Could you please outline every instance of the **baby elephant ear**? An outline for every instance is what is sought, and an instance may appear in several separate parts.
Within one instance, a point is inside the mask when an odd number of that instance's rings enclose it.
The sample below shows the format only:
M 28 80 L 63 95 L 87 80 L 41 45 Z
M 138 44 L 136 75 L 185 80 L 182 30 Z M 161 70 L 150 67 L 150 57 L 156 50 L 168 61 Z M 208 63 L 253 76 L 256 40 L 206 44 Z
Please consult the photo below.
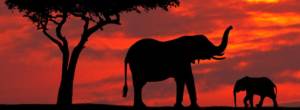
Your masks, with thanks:
M 195 60 L 192 60 L 192 63 L 195 64 Z

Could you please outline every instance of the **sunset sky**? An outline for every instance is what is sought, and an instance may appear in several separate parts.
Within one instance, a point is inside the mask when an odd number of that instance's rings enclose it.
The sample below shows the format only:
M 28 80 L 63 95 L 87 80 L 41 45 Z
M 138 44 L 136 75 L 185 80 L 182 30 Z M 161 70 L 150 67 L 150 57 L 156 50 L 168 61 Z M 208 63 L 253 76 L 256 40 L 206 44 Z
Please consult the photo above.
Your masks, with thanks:
M 193 64 L 193 72 L 196 84 L 198 103 L 201 106 L 233 106 L 233 86 L 236 80 L 247 75 L 255 77 L 266 76 L 273 80 L 277 85 L 279 106 L 291 106 L 300 105 L 300 4 L 300 0 L 226 0 L 226 2 L 221 2 L 221 0 L 181 0 L 180 6 L 176 8 L 171 8 L 168 12 L 160 9 L 139 14 L 134 12 L 126 13 L 122 13 L 121 26 L 115 25 L 109 25 L 105 27 L 103 31 L 100 30 L 91 37 L 79 59 L 74 85 L 74 103 L 88 103 L 122 105 L 133 105 L 133 89 L 131 83 L 131 77 L 128 81 L 130 85 L 127 99 L 122 97 L 122 91 L 124 79 L 124 64 L 123 60 L 128 48 L 135 42 L 143 38 L 154 38 L 163 41 L 177 38 L 184 35 L 205 34 L 215 44 L 219 44 L 224 30 L 231 24 L 234 28 L 230 35 L 228 47 L 225 52 L 226 59 L 219 61 L 200 61 L 200 64 Z M 31 22 L 16 11 L 8 10 L 4 2 L 6 0 L 0 0 L 0 104 L 55 104 L 57 96 L 61 73 L 60 70 L 61 56 L 57 47 L 42 34 Z M 176 87 L 173 79 L 169 79 L 162 82 L 148 83 L 143 90 L 143 97 L 146 105 L 153 106 L 171 106 L 175 103 Z M 82 23 L 78 20 L 71 20 L 64 28 L 64 32 L 73 45 L 77 42 Z M 238 105 L 242 107 L 243 92 L 238 95 Z M 184 105 L 189 105 L 187 90 L 185 91 Z M 271 100 L 266 97 L 266 105 L 272 105 Z

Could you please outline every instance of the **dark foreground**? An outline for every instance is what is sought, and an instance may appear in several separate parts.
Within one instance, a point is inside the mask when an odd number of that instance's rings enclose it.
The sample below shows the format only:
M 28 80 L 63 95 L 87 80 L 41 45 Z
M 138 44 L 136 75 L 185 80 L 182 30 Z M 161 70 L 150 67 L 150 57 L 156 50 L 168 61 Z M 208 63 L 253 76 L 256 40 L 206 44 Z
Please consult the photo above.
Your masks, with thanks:
M 0 110 L 137 110 L 130 106 L 124 106 L 110 105 L 92 104 L 76 104 L 71 107 L 64 108 L 53 105 L 47 105 L 43 104 L 39 105 L 33 105 L 28 104 L 24 105 L 0 105 Z M 201 107 L 197 109 L 193 108 L 186 107 L 181 110 L 244 110 L 244 108 L 241 108 L 235 109 L 232 107 L 225 107 L 219 106 L 221 107 Z M 178 110 L 172 107 L 150 107 L 145 110 Z M 280 107 L 275 110 L 300 110 L 300 107 Z M 266 110 L 274 110 L 274 108 L 268 107 L 262 109 Z M 138 110 L 140 110 L 139 108 Z

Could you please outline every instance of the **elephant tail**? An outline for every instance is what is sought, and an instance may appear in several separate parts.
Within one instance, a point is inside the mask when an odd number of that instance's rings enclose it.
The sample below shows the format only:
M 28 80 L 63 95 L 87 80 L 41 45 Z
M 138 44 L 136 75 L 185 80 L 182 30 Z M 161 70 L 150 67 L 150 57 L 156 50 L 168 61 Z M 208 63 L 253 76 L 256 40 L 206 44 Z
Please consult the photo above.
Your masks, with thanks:
M 127 81 L 127 62 L 128 64 L 127 60 L 124 61 L 125 73 L 125 77 L 123 91 L 123 97 L 126 97 L 127 95 L 128 90 Z

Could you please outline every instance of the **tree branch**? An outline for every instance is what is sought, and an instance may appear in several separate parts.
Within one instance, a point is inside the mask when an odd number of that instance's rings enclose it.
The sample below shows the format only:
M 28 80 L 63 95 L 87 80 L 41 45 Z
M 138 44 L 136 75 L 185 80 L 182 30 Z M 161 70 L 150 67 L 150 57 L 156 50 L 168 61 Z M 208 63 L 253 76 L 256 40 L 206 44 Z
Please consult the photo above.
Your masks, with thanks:
M 88 18 L 84 17 L 81 18 L 83 19 L 85 23 L 83 27 L 83 33 L 86 33 L 89 27 L 90 21 Z
M 49 15 L 48 19 L 49 17 L 49 21 L 53 22 L 54 24 L 58 25 L 59 23 L 56 19 L 65 17 L 64 16 L 59 14 L 57 15 Z
M 51 18 L 49 18 L 49 22 L 50 21 L 57 25 L 60 23 L 55 20 Z
M 57 25 L 56 30 L 56 34 L 58 38 L 62 41 L 64 45 L 67 45 L 68 42 L 67 41 L 63 35 L 62 32 L 63 25 L 66 23 L 67 19 L 68 16 L 66 12 L 63 12 L 62 19 Z
M 99 29 L 100 29 L 104 28 L 102 27 L 108 24 L 115 24 L 120 25 L 120 20 L 118 14 L 117 16 L 116 14 L 117 18 L 113 20 L 102 21 L 101 23 L 101 21 L 99 22 L 95 25 L 88 29 L 88 33 L 86 34 L 90 35 L 95 32 Z
M 48 38 L 60 48 L 61 51 L 63 46 L 62 43 L 49 34 L 45 28 L 43 30 L 43 34 Z
M 67 12 L 63 12 L 62 19 L 57 25 L 56 30 L 56 35 L 62 42 L 61 52 L 62 52 L 64 58 L 62 59 L 66 61 L 63 61 L 63 65 L 64 67 L 62 68 L 67 69 L 62 71 L 67 71 L 69 59 L 70 52 L 69 51 L 69 46 L 68 42 L 65 37 L 64 37 L 62 33 L 62 29 L 67 20 L 68 17 Z

